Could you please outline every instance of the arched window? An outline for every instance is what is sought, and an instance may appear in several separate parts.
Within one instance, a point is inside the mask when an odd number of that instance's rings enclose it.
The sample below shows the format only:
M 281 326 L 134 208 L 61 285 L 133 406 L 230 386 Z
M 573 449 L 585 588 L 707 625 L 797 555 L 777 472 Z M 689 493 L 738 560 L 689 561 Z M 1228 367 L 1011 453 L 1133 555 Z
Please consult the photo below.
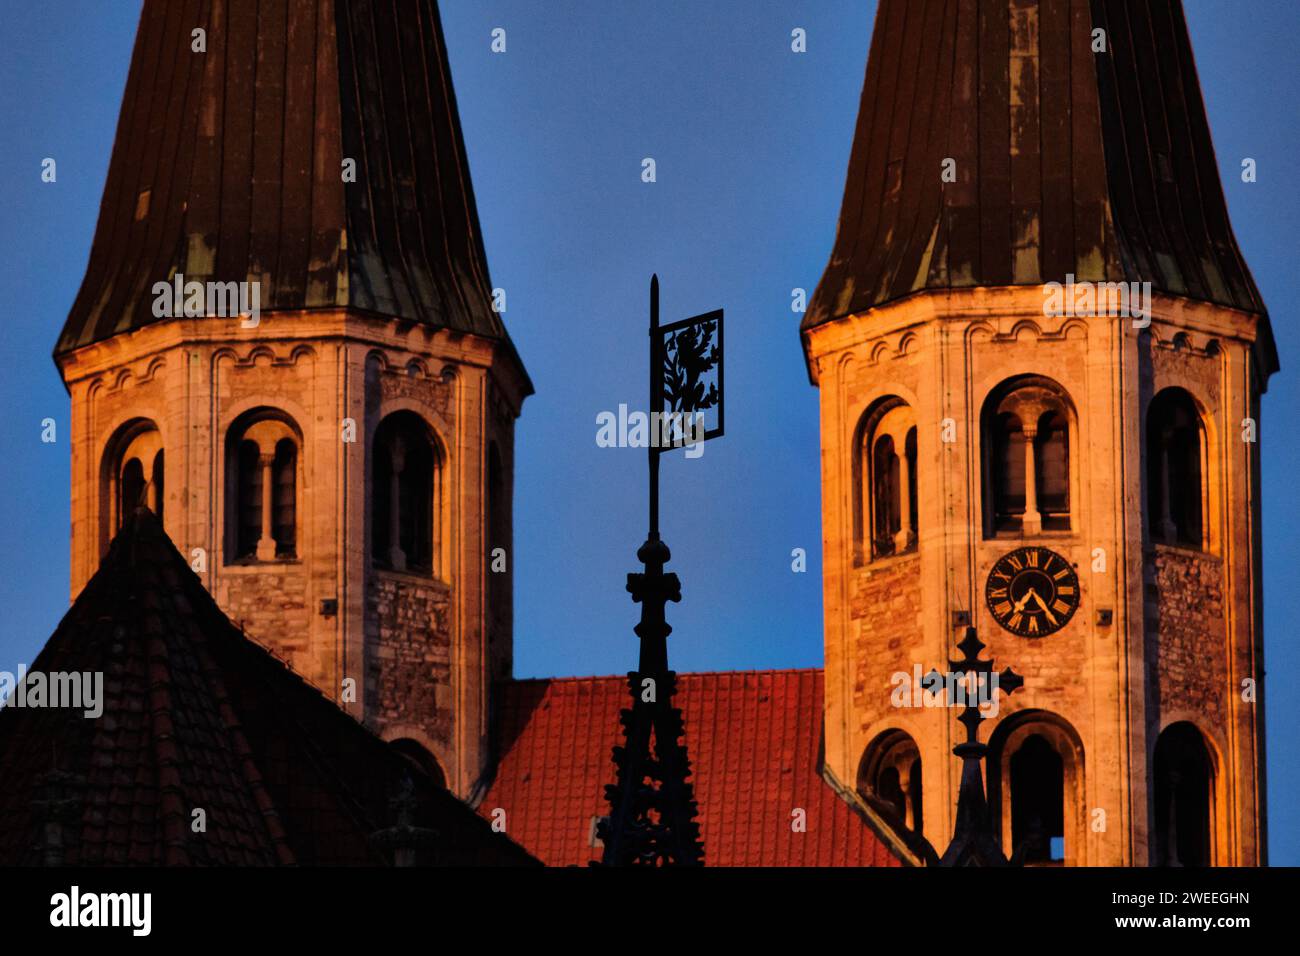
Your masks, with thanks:
M 275 484 L 273 496 L 272 535 L 277 545 L 277 555 L 292 556 L 296 550 L 296 505 L 297 446 L 293 439 L 285 437 L 276 442 L 272 473 Z
M 1032 733 L 1010 757 L 1011 830 L 1013 851 L 1025 864 L 1040 864 L 1064 862 L 1064 780 L 1062 759 L 1043 736 Z
M 163 519 L 165 458 L 160 433 L 152 421 L 137 419 L 121 427 L 107 445 L 102 467 L 101 516 L 101 546 L 104 550 L 125 521 L 137 508 L 144 507 L 153 511 L 159 518 Z
M 879 402 L 864 418 L 859 434 L 858 452 L 854 465 L 856 493 L 855 521 L 858 555 L 868 553 L 873 557 L 901 554 L 915 549 L 917 542 L 917 441 L 914 415 L 910 407 L 896 397 Z
M 1083 745 L 1072 727 L 1057 715 L 1032 709 L 1012 715 L 1003 720 L 989 737 L 989 798 L 992 817 L 1000 833 L 1003 852 L 1015 861 L 1027 865 L 1085 865 Z
M 149 508 L 161 519 L 163 515 L 163 485 L 164 455 L 159 434 L 156 429 L 149 428 L 134 435 L 123 450 L 117 471 L 119 492 L 116 513 L 115 532 L 137 507 Z
M 901 528 L 901 511 L 900 464 L 893 437 L 887 434 L 880 434 L 873 441 L 871 469 L 872 484 L 871 505 L 873 524 L 872 537 L 873 551 L 876 555 L 893 553 L 895 549 L 895 536 Z
M 119 513 L 123 522 L 136 507 L 147 506 L 146 495 L 146 483 L 144 477 L 143 467 L 138 457 L 131 457 L 123 465 L 120 482 L 121 494 Z
M 438 450 L 428 426 L 414 413 L 402 410 L 385 418 L 376 431 L 373 448 L 373 484 L 371 524 L 371 555 L 376 567 L 425 575 L 439 575 L 434 544 L 439 540 L 437 524 L 441 499 L 441 471 Z
M 1064 393 L 1054 382 L 1038 377 L 1027 377 L 1004 384 L 990 395 L 982 415 L 986 535 L 1003 533 L 1033 535 L 1042 531 L 1069 530 L 1071 526 L 1070 406 Z
M 1205 445 L 1202 423 L 1194 401 L 1186 391 L 1178 388 L 1169 388 L 1160 392 L 1152 401 L 1147 414 L 1147 488 L 1149 529 L 1152 540 L 1196 548 L 1204 548 L 1205 504 L 1202 476 Z
M 923 804 L 921 762 L 918 748 L 914 740 L 903 730 L 890 730 L 879 735 L 868 747 L 859 765 L 857 791 L 874 808 L 894 817 L 895 821 L 914 833 L 920 834 L 923 829 Z
M 1178 722 L 1164 729 L 1157 740 L 1154 756 L 1154 796 L 1155 851 L 1153 863 L 1163 866 L 1208 866 L 1212 864 L 1211 843 L 1212 791 L 1213 775 L 1211 759 L 1200 731 L 1189 722 Z
M 411 764 L 427 775 L 436 787 L 440 789 L 446 789 L 446 781 L 445 774 L 435 757 L 422 745 L 417 741 L 410 738 L 398 738 L 389 743 L 392 748 Z
M 261 562 L 294 558 L 297 552 L 298 476 L 299 435 L 291 420 L 278 411 L 258 409 L 240 418 L 229 429 L 226 444 L 226 517 L 225 554 L 227 562 Z

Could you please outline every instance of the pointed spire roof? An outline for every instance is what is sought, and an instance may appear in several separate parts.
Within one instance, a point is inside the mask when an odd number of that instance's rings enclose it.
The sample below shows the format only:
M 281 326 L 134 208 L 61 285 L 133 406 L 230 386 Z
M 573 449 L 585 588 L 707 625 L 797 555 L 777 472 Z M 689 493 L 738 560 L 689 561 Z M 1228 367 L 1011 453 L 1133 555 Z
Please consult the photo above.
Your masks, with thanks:
M 72 606 L 28 673 L 102 674 L 101 715 L 87 717 L 83 708 L 16 706 L 13 700 L 0 710 L 0 865 L 171 865 L 382 864 L 388 857 L 375 836 L 397 823 L 391 803 L 409 776 L 415 784 L 414 823 L 439 832 L 434 862 L 520 865 L 536 862 L 474 812 L 236 628 L 223 614 L 150 512 L 141 508 L 124 524 L 99 569 Z M 194 832 L 194 810 L 204 810 L 206 831 Z
M 1232 233 L 1181 4 L 1171 0 L 880 0 L 876 18 L 837 233 L 829 262 L 803 321 L 804 330 L 920 291 L 979 286 L 1035 285 L 1052 281 L 1150 281 L 1158 291 L 1265 315 L 1265 307 Z M 1096 29 L 1105 33 L 1106 53 L 1092 53 Z
M 257 4 L 248 0 L 145 0 L 94 240 L 83 282 L 56 347 L 55 355 L 154 322 L 152 286 L 176 273 L 201 281 L 259 281 L 262 311 L 350 307 L 485 337 L 507 339 L 505 328 L 490 304 L 491 286 L 436 0 L 373 3 L 351 0 Z M 355 182 L 343 182 L 343 160 L 355 160 Z M 205 52 L 193 51 L 198 29 L 205 30 Z

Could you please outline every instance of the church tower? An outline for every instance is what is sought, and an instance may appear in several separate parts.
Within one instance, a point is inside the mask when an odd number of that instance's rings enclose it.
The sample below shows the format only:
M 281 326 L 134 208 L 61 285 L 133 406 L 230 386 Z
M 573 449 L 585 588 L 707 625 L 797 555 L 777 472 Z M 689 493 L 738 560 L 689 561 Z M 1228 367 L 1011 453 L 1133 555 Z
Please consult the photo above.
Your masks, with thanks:
M 227 615 L 350 713 L 444 779 L 456 793 L 472 797 L 490 760 L 490 689 L 511 672 L 511 512 L 514 423 L 532 387 L 495 307 L 436 2 L 373 4 L 360 1 L 145 0 L 87 273 L 54 352 L 72 405 L 72 594 L 91 577 L 125 515 L 143 503 L 161 515 L 165 528 Z
M 964 625 L 975 625 L 991 659 L 1024 675 L 1025 687 L 986 710 L 987 790 L 1003 851 L 1029 863 L 1079 865 L 1253 865 L 1266 863 L 1259 462 L 1260 397 L 1278 364 L 1267 313 L 1232 233 L 1181 5 L 1173 0 L 880 0 L 833 252 L 801 328 L 809 374 L 820 395 L 824 561 L 826 770 L 942 850 L 951 837 L 958 781 L 956 710 L 915 691 L 919 675 L 948 670 Z

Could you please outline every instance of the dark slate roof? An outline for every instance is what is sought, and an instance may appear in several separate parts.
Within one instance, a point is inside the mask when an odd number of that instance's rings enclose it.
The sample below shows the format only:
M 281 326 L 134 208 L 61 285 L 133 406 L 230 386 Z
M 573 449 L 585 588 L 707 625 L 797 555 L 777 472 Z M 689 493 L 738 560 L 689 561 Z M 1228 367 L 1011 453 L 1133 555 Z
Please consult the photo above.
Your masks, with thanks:
M 903 860 L 895 848 L 903 843 L 880 818 L 868 821 L 868 811 L 840 793 L 820 773 L 824 674 L 819 670 L 679 673 L 675 702 L 682 710 L 707 866 L 901 866 Z M 593 820 L 610 812 L 603 788 L 614 780 L 613 747 L 622 743 L 619 713 L 628 704 L 626 676 L 510 681 L 498 687 L 499 766 L 479 812 L 487 816 L 503 808 L 510 835 L 548 865 L 585 865 L 600 858 L 601 848 L 593 845 Z M 791 825 L 794 808 L 806 809 L 806 832 L 796 832 Z
M 491 286 L 436 0 L 145 0 L 99 217 L 85 277 L 56 347 L 56 354 L 154 322 L 152 286 L 176 272 L 201 281 L 260 280 L 262 310 L 352 307 L 462 332 L 506 340 L 505 327 L 490 306 Z M 207 29 L 207 53 L 191 52 L 192 30 Z M 356 159 L 356 183 L 342 183 L 343 157 Z
M 1150 281 L 1155 290 L 1265 315 L 1265 307 L 1232 233 L 1181 4 L 1175 0 L 881 0 L 878 7 L 838 228 L 829 263 L 802 322 L 805 329 L 926 289 L 1032 284 L 1066 280 Z M 1108 53 L 1091 53 L 1091 30 L 1106 30 Z M 956 160 L 956 182 L 941 182 L 943 159 Z
M 106 557 L 33 664 L 32 672 L 103 672 L 103 714 L 89 719 L 80 710 L 3 707 L 0 716 L 0 866 L 41 864 L 51 843 L 44 825 L 53 821 L 62 824 L 63 861 L 71 865 L 209 865 L 370 864 L 388 862 L 370 836 L 398 822 L 390 802 L 408 774 L 415 786 L 414 824 L 438 831 L 432 863 L 519 865 L 537 862 L 453 796 L 435 786 L 423 773 L 241 632 L 225 617 L 149 511 L 141 510 L 124 525 Z M 205 810 L 207 832 L 192 832 L 192 810 Z

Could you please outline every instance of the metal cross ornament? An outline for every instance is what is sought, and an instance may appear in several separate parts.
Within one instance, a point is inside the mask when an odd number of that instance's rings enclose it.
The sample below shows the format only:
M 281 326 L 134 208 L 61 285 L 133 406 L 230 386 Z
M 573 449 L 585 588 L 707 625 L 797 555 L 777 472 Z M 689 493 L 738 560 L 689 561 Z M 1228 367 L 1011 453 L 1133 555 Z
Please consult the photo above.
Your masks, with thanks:
M 939 866 L 1007 866 L 1008 862 L 994 834 L 985 793 L 982 764 L 988 747 L 977 739 L 979 724 L 985 719 L 980 711 L 980 702 L 989 700 L 1000 690 L 1008 695 L 1023 686 L 1023 678 L 1008 667 L 998 674 L 994 674 L 992 661 L 978 659 L 985 646 L 978 638 L 974 627 L 967 627 L 963 639 L 957 646 L 964 656 L 960 661 L 948 660 L 952 672 L 973 675 L 976 686 L 967 690 L 965 707 L 957 719 L 966 727 L 967 739 L 953 747 L 953 754 L 963 760 L 955 827 L 952 839 L 940 862 Z

